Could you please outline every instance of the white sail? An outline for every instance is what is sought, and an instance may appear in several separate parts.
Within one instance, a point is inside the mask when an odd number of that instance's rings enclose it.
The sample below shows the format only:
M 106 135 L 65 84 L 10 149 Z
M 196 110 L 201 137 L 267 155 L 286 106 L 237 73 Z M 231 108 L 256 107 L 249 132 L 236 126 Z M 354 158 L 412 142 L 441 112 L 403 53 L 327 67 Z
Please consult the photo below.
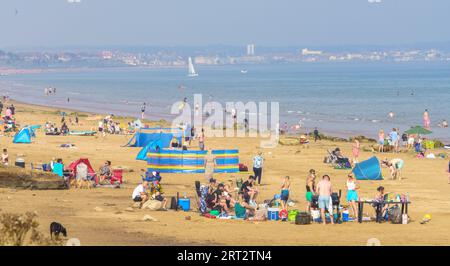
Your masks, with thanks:
M 198 76 L 198 73 L 196 73 L 194 66 L 192 62 L 192 60 L 190 56 L 188 59 L 188 76 L 193 77 Z

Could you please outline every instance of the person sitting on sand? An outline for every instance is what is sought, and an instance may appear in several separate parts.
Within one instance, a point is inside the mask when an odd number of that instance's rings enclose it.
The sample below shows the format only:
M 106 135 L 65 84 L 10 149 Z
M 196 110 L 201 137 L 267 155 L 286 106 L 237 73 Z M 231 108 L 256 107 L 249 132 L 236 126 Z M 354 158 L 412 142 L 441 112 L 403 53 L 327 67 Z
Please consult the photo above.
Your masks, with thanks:
M 254 187 L 254 183 L 256 179 L 255 177 L 250 175 L 247 181 L 244 182 L 241 187 L 241 192 L 243 193 L 244 199 L 247 203 L 254 206 L 255 205 L 256 205 L 255 201 L 258 194 L 258 189 Z
M 232 206 L 234 209 L 236 218 L 243 219 L 247 219 L 250 217 L 254 216 L 255 212 L 255 208 L 251 206 L 244 200 L 244 196 L 243 193 L 238 193 L 238 199 Z
M 106 179 L 110 179 L 112 175 L 111 166 L 111 161 L 106 161 L 102 167 L 100 169 L 100 182 L 102 182 Z
M 142 204 L 141 205 L 144 203 L 149 199 L 147 191 L 148 186 L 148 182 L 146 181 L 144 181 L 136 187 L 133 191 L 132 195 L 132 199 L 134 202 L 138 202 Z
M 285 176 L 283 179 L 283 182 L 281 188 L 281 194 L 280 192 L 281 198 L 281 206 L 283 210 L 287 210 L 287 202 L 289 198 L 290 186 L 289 176 Z
M 69 133 L 69 129 L 66 123 L 64 122 L 61 127 L 61 131 L 60 129 L 61 134 L 66 135 Z
M 311 203 L 316 189 L 315 185 L 316 173 L 314 169 L 309 170 L 309 174 L 306 180 L 306 199 L 307 203 L 306 212 L 310 212 L 311 210 Z
M 159 181 L 156 180 L 151 183 L 150 191 L 152 196 L 153 201 L 154 200 L 156 200 L 162 202 L 162 210 L 167 210 L 166 207 L 167 203 L 167 199 L 163 196 L 161 195 L 164 193 L 162 189 L 162 187 Z
M 317 185 L 317 193 L 319 196 L 318 202 L 320 210 L 321 210 L 321 216 L 323 225 L 326 225 L 326 220 L 325 211 L 329 209 L 330 202 L 332 191 L 332 185 L 330 181 L 330 177 L 328 175 L 324 175 L 322 179 Z M 331 224 L 334 224 L 333 218 L 333 214 L 331 212 L 330 215 L 330 220 Z

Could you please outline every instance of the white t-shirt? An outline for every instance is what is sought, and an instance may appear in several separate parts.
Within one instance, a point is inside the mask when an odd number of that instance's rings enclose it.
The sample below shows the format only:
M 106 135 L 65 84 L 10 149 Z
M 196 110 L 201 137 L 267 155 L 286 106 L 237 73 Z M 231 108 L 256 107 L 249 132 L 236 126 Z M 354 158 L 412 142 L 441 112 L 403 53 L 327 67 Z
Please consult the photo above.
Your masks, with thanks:
M 141 184 L 139 184 L 134 190 L 132 194 L 132 199 L 135 199 L 136 197 L 141 195 L 141 193 L 145 193 L 145 189 L 143 185 Z
M 347 181 L 347 189 L 349 190 L 353 190 L 353 192 L 356 188 L 356 185 L 354 181 Z
M 253 162 L 253 167 L 256 168 L 261 168 L 263 165 L 263 160 L 264 160 L 262 156 L 257 155 L 257 156 L 254 157 Z

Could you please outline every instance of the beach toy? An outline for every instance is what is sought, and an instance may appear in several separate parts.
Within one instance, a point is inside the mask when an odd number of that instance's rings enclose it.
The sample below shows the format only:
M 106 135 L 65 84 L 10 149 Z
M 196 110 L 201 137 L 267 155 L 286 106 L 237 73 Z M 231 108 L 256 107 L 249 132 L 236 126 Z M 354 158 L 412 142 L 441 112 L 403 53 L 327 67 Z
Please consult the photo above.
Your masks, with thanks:
M 188 198 L 182 198 L 178 200 L 178 206 L 184 211 L 189 211 L 190 209 L 190 199 Z
M 426 214 L 424 217 L 424 219 L 432 220 L 431 219 L 431 215 L 430 214 Z
M 279 208 L 268 208 L 268 220 L 277 221 L 279 220 L 279 212 L 280 212 Z

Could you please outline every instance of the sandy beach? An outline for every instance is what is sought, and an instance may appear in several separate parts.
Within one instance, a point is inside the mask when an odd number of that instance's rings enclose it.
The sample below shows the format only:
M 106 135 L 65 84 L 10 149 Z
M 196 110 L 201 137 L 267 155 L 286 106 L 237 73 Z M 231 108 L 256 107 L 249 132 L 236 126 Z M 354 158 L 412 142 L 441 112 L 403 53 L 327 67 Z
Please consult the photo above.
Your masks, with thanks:
M 163 174 L 162 184 L 167 197 L 174 196 L 178 192 L 191 198 L 192 212 L 175 211 L 155 212 L 147 210 L 125 210 L 132 205 L 131 194 L 134 188 L 140 181 L 140 169 L 146 168 L 146 162 L 134 160 L 140 148 L 123 147 L 132 136 L 126 135 L 113 135 L 88 137 L 72 136 L 46 136 L 40 129 L 32 144 L 12 144 L 12 136 L 0 136 L 0 148 L 7 148 L 12 164 L 19 155 L 25 159 L 27 168 L 33 163 L 48 163 L 53 157 L 62 158 L 66 165 L 81 157 L 87 157 L 96 170 L 107 160 L 112 161 L 113 167 L 121 166 L 132 171 L 124 173 L 125 182 L 120 189 L 106 188 L 58 190 L 16 190 L 0 187 L 0 209 L 4 212 L 16 212 L 37 211 L 41 232 L 48 235 L 48 226 L 53 220 L 62 223 L 68 230 L 69 238 L 75 237 L 80 239 L 82 245 L 257 245 L 265 246 L 274 245 L 347 245 L 354 246 L 365 245 L 369 238 L 378 238 L 383 245 L 450 245 L 450 186 L 447 182 L 448 159 L 419 159 L 411 152 L 396 154 L 375 154 L 379 159 L 399 157 L 405 161 L 402 180 L 389 180 L 390 175 L 387 169 L 383 169 L 384 181 L 358 181 L 360 198 L 372 198 L 378 186 L 384 186 L 387 192 L 408 193 L 412 202 L 409 211 L 411 223 L 407 225 L 379 224 L 373 222 L 360 224 L 353 222 L 330 226 L 316 224 L 301 226 L 286 222 L 259 222 L 206 219 L 198 215 L 194 201 L 194 181 L 206 182 L 205 176 L 201 174 Z M 347 171 L 337 170 L 323 163 L 323 159 L 329 149 L 340 147 L 344 154 L 351 156 L 351 142 L 319 141 L 306 147 L 298 145 L 278 145 L 275 149 L 262 149 L 265 162 L 260 199 L 269 199 L 279 192 L 283 176 L 289 175 L 291 179 L 291 197 L 295 204 L 291 209 L 304 210 L 306 205 L 305 194 L 305 180 L 309 169 L 315 168 L 319 176 L 329 173 L 335 192 L 342 188 L 343 194 L 342 200 L 345 205 L 345 184 Z M 206 138 L 206 148 L 221 149 L 239 149 L 240 161 L 249 167 L 261 141 L 256 138 Z M 17 112 L 16 117 L 20 125 L 43 124 L 47 121 L 60 122 L 59 110 L 46 107 L 15 103 Z M 96 129 L 98 121 L 88 119 L 93 115 L 79 112 L 81 126 L 69 125 L 70 130 L 85 130 Z M 221 182 L 227 182 L 238 177 L 247 178 L 247 173 L 233 174 L 219 174 L 214 176 Z M 432 214 L 432 221 L 422 226 L 420 222 L 425 214 Z M 373 152 L 361 151 L 360 161 L 374 156 Z M 153 222 L 145 222 L 141 219 L 147 213 L 158 220 Z M 74 143 L 76 148 L 62 149 L 59 144 Z M 434 151 L 435 154 L 449 152 L 443 149 Z M 366 207 L 365 211 L 373 215 L 373 209 Z M 361 147 L 367 147 L 372 144 L 363 142 Z M 198 148 L 198 143 L 194 142 L 191 149 Z M 131 121 L 122 117 L 119 121 Z M 192 216 L 189 221 L 185 216 Z

